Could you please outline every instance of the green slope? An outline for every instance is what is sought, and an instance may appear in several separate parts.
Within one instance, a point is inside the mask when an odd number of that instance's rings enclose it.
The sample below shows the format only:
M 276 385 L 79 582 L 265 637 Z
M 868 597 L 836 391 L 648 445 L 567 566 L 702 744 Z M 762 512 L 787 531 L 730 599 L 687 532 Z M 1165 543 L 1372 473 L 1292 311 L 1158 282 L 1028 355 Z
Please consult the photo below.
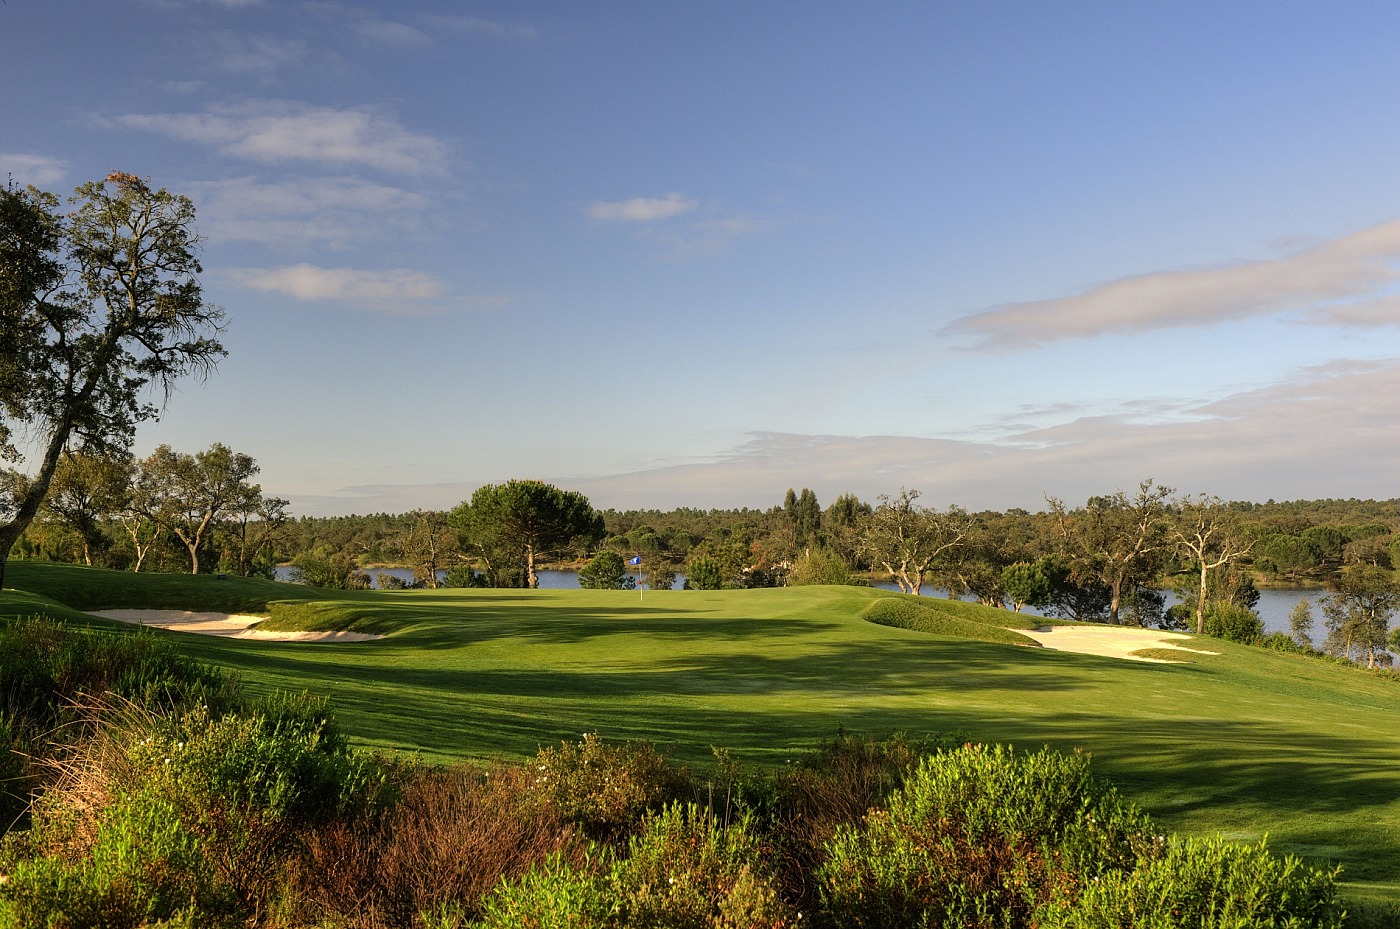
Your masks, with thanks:
M 842 726 L 866 732 L 961 733 L 970 739 L 1090 750 L 1097 768 L 1172 830 L 1254 839 L 1267 832 L 1274 848 L 1345 865 L 1349 893 L 1372 899 L 1400 898 L 1400 685 L 1327 663 L 1211 640 L 1216 656 L 1189 655 L 1190 664 L 1147 664 L 961 638 L 869 623 L 861 615 L 882 592 L 833 587 L 721 592 L 492 591 L 327 592 L 261 582 L 174 577 L 152 578 L 19 562 L 11 565 L 7 583 L 65 604 L 89 608 L 139 606 L 270 611 L 278 625 L 387 632 L 381 641 L 330 645 L 259 643 L 188 636 L 189 651 L 242 672 L 252 686 L 330 694 L 346 730 L 365 747 L 419 751 L 429 758 L 523 757 L 544 745 L 594 730 L 610 738 L 644 738 L 669 746 L 681 759 L 704 764 L 713 745 L 731 748 L 740 758 L 771 765 Z M 1021 620 L 998 611 L 961 604 L 956 618 L 982 626 Z M 0 615 L 29 610 L 41 600 L 7 591 L 0 598 Z

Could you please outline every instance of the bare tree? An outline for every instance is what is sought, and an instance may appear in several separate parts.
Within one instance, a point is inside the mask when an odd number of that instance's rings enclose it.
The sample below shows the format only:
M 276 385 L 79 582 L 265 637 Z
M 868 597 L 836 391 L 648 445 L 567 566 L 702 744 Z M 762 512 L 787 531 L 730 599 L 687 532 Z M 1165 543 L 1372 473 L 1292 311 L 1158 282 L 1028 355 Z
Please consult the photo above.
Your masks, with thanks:
M 1119 624 L 1124 595 L 1155 573 L 1160 555 L 1169 543 L 1167 531 L 1167 502 L 1173 492 L 1172 488 L 1157 485 L 1149 478 L 1140 482 L 1138 492 L 1130 497 L 1121 490 L 1111 495 L 1091 497 L 1083 507 L 1070 512 L 1060 499 L 1046 497 L 1055 519 L 1061 543 L 1076 572 L 1101 581 L 1110 590 L 1109 623 Z
M 944 512 L 916 505 L 921 492 L 903 488 L 898 496 L 880 495 L 879 504 L 866 522 L 860 538 L 861 551 L 872 563 L 882 566 L 903 592 L 919 595 L 925 574 L 938 559 L 962 543 L 969 530 L 970 522 L 965 512 L 955 506 Z
M 1182 501 L 1177 517 L 1171 526 L 1171 533 L 1179 552 L 1195 564 L 1199 572 L 1199 586 L 1196 601 L 1195 634 L 1204 634 L 1204 615 L 1209 589 L 1208 584 L 1210 571 L 1226 566 L 1250 553 L 1256 540 L 1242 537 L 1237 513 L 1217 497 L 1200 496 Z

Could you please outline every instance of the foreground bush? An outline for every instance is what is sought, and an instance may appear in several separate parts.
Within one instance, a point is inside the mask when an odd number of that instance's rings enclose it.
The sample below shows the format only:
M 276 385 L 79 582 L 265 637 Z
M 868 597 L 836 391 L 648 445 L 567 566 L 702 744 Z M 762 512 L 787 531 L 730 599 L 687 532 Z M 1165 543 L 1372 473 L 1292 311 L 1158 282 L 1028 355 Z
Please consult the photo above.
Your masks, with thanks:
M 216 718 L 202 706 L 171 717 L 156 716 L 131 703 L 120 704 L 106 714 L 104 728 L 79 746 L 62 763 L 63 778 L 36 802 L 33 829 L 8 841 L 0 857 L 0 871 L 10 878 L 0 885 L 0 926 L 131 927 L 182 917 L 213 926 L 257 912 L 272 893 L 279 871 L 300 834 L 349 809 L 371 807 L 383 782 L 370 758 L 352 753 L 329 719 L 324 702 L 305 698 L 273 697 L 244 714 Z
M 835 926 L 883 927 L 943 925 L 1000 927 L 1031 925 L 1031 914 L 1046 903 L 1075 900 L 1080 885 L 1105 873 L 1131 868 L 1138 854 L 1150 853 L 1154 841 L 1147 818 L 1090 774 L 1087 756 L 1046 751 L 1018 755 L 1009 748 L 974 745 L 928 757 L 891 798 L 887 809 L 872 811 L 863 824 L 840 828 L 828 846 L 829 858 L 820 868 L 823 902 Z
M 184 656 L 167 638 L 147 631 L 117 634 L 38 618 L 0 623 L 0 823 L 7 827 L 21 815 L 41 781 L 49 757 L 91 734 L 98 718 L 92 712 L 94 699 L 122 701 L 160 714 L 196 706 L 211 706 L 217 714 L 233 708 L 238 702 L 237 686 L 229 675 Z
M 1319 929 L 1339 929 L 1345 922 L 1336 898 L 1334 882 L 1337 873 L 1309 869 L 1292 856 L 1277 858 L 1263 845 L 1234 845 L 1218 839 L 1173 838 L 1161 855 L 1144 860 L 1134 871 L 1109 874 L 1088 886 L 1074 906 L 1056 905 L 1047 909 L 1042 929 L 1276 929 L 1280 927 L 1315 927 Z
M 484 903 L 484 917 L 477 925 L 483 929 L 562 926 L 619 929 L 625 927 L 759 929 L 778 929 L 798 925 L 798 912 L 781 899 L 772 863 L 745 817 L 723 827 L 711 811 L 693 804 L 676 804 L 647 818 L 640 833 L 630 839 L 625 856 L 615 857 L 602 851 L 579 865 L 570 865 L 557 856 L 517 881 L 501 885 Z

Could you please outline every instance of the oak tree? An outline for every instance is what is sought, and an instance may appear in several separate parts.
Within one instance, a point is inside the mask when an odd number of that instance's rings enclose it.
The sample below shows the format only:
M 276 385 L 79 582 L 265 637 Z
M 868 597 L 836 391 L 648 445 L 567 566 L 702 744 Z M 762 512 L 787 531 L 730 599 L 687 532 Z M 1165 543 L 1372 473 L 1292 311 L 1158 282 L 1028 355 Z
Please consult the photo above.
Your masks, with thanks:
M 117 172 L 77 188 L 65 213 L 54 195 L 10 184 L 0 190 L 0 454 L 13 466 L 0 486 L 8 490 L 0 504 L 0 585 L 11 548 L 39 512 L 65 448 L 82 448 L 97 452 L 128 447 L 138 423 L 156 417 L 178 378 L 206 374 L 226 352 L 216 338 L 224 321 L 222 310 L 205 302 L 198 279 L 200 238 L 194 230 L 195 210 L 189 199 L 152 186 L 134 175 Z M 18 430 L 36 449 L 26 456 L 14 443 Z

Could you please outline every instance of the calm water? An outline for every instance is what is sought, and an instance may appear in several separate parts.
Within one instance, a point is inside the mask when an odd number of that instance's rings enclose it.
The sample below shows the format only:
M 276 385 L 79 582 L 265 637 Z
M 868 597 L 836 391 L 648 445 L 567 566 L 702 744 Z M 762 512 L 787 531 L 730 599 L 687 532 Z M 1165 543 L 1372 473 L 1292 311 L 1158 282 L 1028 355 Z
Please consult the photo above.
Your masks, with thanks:
M 1314 604 L 1315 634 L 1322 628 L 1320 610 L 1316 608 L 1316 601 L 1326 593 L 1315 589 L 1261 589 L 1259 602 L 1256 607 L 1267 631 L 1290 632 L 1290 613 L 1300 601 L 1307 600 Z M 541 589 L 578 589 L 579 585 L 576 570 L 540 570 L 539 575 Z M 374 587 L 379 587 L 379 575 L 391 575 L 410 582 L 414 576 L 411 570 L 399 568 L 368 568 Z M 925 586 L 921 592 L 924 596 L 945 597 L 947 592 Z M 278 567 L 276 575 L 277 580 L 290 581 L 290 568 Z M 875 588 L 894 591 L 899 588 L 891 582 L 874 582 Z M 1178 601 L 1170 592 L 1166 592 L 1166 606 L 1172 605 Z M 683 585 L 683 577 L 678 575 L 676 587 Z M 1035 610 L 1027 609 L 1022 612 L 1036 614 Z M 640 583 L 641 578 L 634 575 Z

